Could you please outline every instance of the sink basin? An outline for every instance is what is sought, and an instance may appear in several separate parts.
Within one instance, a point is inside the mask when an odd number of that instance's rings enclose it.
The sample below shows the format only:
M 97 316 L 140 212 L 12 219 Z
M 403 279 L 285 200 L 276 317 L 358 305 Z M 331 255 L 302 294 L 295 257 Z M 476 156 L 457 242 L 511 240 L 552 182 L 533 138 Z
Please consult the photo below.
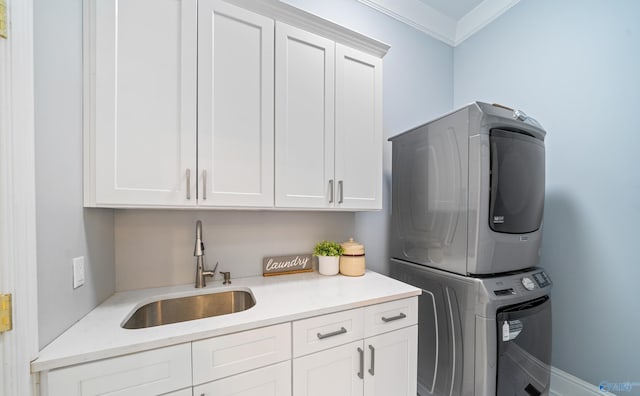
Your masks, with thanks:
M 160 300 L 148 303 L 137 309 L 121 327 L 128 329 L 139 329 L 222 315 L 243 311 L 255 306 L 255 300 L 250 292 L 239 290 L 229 291 Z

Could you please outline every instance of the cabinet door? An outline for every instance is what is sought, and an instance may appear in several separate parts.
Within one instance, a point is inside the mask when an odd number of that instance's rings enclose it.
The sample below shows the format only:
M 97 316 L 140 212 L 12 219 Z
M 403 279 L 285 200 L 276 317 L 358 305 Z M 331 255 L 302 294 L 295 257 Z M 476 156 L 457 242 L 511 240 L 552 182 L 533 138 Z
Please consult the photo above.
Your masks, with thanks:
M 361 52 L 336 43 L 336 103 L 335 126 L 336 146 L 335 169 L 337 207 L 348 209 L 382 209 L 382 59 Z
M 90 91 L 87 113 L 89 126 L 86 138 L 87 155 L 88 160 L 86 205 L 160 206 L 195 205 L 196 127 L 196 0 L 93 0 L 90 4 Z
M 273 71 L 274 33 L 274 24 L 273 20 L 218 0 L 200 0 L 198 6 L 198 205 L 203 206 L 230 206 L 273 207 L 273 106 L 274 75 Z
M 276 22 L 276 147 L 275 151 L 276 195 L 276 207 L 288 207 L 324 208 L 334 206 L 334 162 L 334 42 L 316 35 L 282 23 Z
M 161 396 L 193 396 L 193 388 L 191 387 L 189 387 L 182 390 L 177 391 L 164 394 Z
M 104 360 L 53 370 L 45 376 L 43 386 L 48 396 L 85 396 L 110 394 L 116 396 L 162 394 L 183 388 L 191 386 L 191 345 L 187 343 L 179 345 Z
M 363 382 L 359 375 L 363 375 L 362 346 L 362 341 L 355 342 L 308 355 L 293 360 L 293 395 L 298 396 L 363 396 Z M 396 395 L 393 392 L 386 395 Z
M 365 375 L 364 388 L 366 396 L 415 396 L 417 391 L 417 325 L 365 339 Z
M 246 331 L 198 341 L 192 342 L 193 376 L 193 384 L 199 384 L 289 359 L 291 355 L 291 323 L 280 324 Z
M 193 392 L 194 396 L 291 396 L 291 362 L 287 361 L 278 364 L 254 370 L 198 386 L 194 387 Z

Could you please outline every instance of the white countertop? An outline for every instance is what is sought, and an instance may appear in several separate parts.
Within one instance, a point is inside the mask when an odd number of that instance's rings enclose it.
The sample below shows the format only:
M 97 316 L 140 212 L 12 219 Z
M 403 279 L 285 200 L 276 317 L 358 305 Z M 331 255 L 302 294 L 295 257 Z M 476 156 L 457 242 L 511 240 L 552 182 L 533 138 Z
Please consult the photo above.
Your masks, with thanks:
M 32 371 L 35 372 L 147 350 L 294 320 L 419 295 L 422 290 L 368 270 L 362 277 L 322 276 L 316 272 L 292 275 L 265 277 L 253 277 L 233 279 L 231 285 L 224 286 L 217 280 L 202 289 L 195 289 L 192 284 L 116 293 L 75 324 L 42 350 L 36 360 L 32 362 Z M 133 310 L 147 303 L 169 296 L 173 298 L 197 294 L 205 294 L 219 291 L 251 289 L 257 304 L 246 311 L 214 317 L 135 330 L 124 329 L 120 326 Z

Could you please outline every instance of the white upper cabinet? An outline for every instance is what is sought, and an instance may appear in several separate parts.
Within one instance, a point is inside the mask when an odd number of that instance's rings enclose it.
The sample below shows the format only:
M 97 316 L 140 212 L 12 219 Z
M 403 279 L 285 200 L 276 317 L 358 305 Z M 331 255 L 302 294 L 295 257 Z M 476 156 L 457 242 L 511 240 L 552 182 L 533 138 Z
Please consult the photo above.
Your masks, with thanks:
M 334 42 L 322 37 L 282 23 L 276 23 L 276 154 L 275 158 L 276 184 L 276 207 L 289 207 L 324 208 L 332 206 L 333 199 L 334 167 Z
M 273 174 L 274 136 L 273 122 L 274 60 L 273 52 L 274 42 L 274 20 L 218 0 L 199 0 L 198 7 L 198 196 L 200 206 L 228 206 L 273 207 L 274 178 Z
M 280 208 L 368 210 L 381 208 L 382 172 L 382 59 L 388 46 L 276 0 L 86 0 L 85 51 L 85 206 L 111 207 Z
M 282 23 L 276 24 L 276 207 L 333 208 L 358 210 L 381 209 L 382 205 L 382 59 L 334 42 L 322 37 Z
M 382 201 L 382 59 L 336 43 L 336 73 L 335 168 L 337 207 L 348 209 L 381 209 Z
M 93 132 L 85 136 L 85 170 L 87 178 L 85 189 L 85 200 L 88 204 L 101 206 L 118 205 L 194 205 L 196 189 L 193 180 L 196 169 L 196 0 L 89 1 L 90 28 L 93 40 L 90 46 L 88 97 L 85 127 Z M 188 172 L 192 179 L 190 184 Z

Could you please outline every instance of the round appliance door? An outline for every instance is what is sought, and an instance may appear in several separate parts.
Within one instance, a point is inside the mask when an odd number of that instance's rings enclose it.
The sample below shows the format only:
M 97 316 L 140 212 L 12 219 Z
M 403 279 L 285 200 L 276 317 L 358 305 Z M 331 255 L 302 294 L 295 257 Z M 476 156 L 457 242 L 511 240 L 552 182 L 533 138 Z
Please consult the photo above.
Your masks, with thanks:
M 490 167 L 491 171 L 490 192 L 489 223 L 491 230 L 498 232 L 516 234 L 530 233 L 539 229 L 542 221 L 544 201 L 545 183 L 545 155 L 544 142 L 538 139 L 523 133 L 499 129 L 492 129 L 490 133 Z
M 548 395 L 550 384 L 551 352 L 551 303 L 548 295 L 528 302 L 500 309 L 497 314 L 498 340 L 497 395 L 535 396 Z

